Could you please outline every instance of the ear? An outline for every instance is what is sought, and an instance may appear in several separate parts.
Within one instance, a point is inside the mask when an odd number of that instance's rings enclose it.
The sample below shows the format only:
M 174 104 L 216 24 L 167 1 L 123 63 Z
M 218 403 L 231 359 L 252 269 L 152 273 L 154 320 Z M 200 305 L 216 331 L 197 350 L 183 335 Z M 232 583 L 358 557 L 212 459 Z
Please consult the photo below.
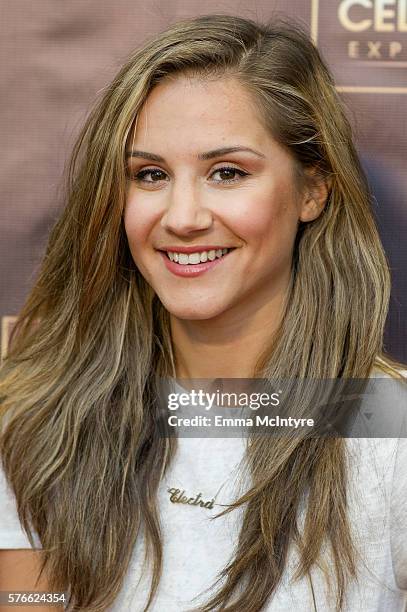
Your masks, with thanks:
M 303 222 L 309 222 L 318 218 L 324 209 L 332 186 L 332 180 L 321 176 L 318 172 L 317 168 L 313 167 L 312 169 L 308 169 L 306 173 L 308 176 L 308 183 L 313 186 L 307 188 L 301 203 L 299 219 Z

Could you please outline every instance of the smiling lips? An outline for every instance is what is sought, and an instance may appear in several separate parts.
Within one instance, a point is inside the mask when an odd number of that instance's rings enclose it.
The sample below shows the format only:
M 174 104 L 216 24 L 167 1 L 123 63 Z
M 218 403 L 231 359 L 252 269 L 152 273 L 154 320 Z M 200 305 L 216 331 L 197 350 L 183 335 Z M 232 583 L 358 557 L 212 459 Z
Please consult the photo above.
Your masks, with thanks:
M 201 251 L 195 251 L 189 254 L 181 252 L 177 252 L 167 251 L 167 254 L 170 260 L 182 264 L 194 265 L 195 264 L 204 263 L 209 260 L 212 261 L 223 256 L 228 252 L 228 248 L 220 248 L 215 250 L 215 249 Z
M 169 271 L 178 276 L 187 277 L 193 277 L 198 276 L 215 267 L 228 256 L 231 250 L 226 247 L 213 249 L 204 249 L 201 247 L 196 246 L 194 247 L 174 247 L 166 249 L 160 252 L 166 266 Z

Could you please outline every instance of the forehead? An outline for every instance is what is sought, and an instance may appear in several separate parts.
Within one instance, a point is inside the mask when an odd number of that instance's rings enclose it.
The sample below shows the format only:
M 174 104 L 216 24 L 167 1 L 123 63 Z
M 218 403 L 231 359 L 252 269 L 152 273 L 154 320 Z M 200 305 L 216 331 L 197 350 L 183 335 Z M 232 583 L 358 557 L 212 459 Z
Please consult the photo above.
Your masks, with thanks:
M 168 78 L 155 86 L 148 96 L 137 117 L 136 128 L 132 135 L 132 141 L 138 145 L 151 147 L 174 144 L 179 146 L 188 144 L 191 149 L 202 148 L 209 148 L 213 145 L 219 146 L 224 143 L 233 144 L 251 144 L 261 147 L 270 144 L 271 136 L 264 126 L 251 93 L 233 77 L 202 78 L 182 76 Z

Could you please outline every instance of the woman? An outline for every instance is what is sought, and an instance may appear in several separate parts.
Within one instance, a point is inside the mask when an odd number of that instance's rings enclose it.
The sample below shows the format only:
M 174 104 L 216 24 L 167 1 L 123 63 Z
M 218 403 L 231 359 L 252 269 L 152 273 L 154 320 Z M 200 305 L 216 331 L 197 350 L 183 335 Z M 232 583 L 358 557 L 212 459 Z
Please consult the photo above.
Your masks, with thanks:
M 67 205 L 51 234 L 40 275 L 19 317 L 1 374 L 0 394 L 5 421 L 2 443 L 3 464 L 17 508 L 7 514 L 40 539 L 48 589 L 69 591 L 76 610 L 172 610 L 283 611 L 300 602 L 305 610 L 404 610 L 407 586 L 407 527 L 403 505 L 407 487 L 405 439 L 372 440 L 310 437 L 305 433 L 290 437 L 250 436 L 246 450 L 239 439 L 176 439 L 159 435 L 155 418 L 154 378 L 336 378 L 401 377 L 399 365 L 383 353 L 383 329 L 389 301 L 389 272 L 370 209 L 370 193 L 352 141 L 352 133 L 331 76 L 320 55 L 300 27 L 283 20 L 266 26 L 232 16 L 212 15 L 179 22 L 135 52 L 113 81 L 84 127 L 72 157 Z M 236 468 L 242 462 L 252 480 L 233 501 L 233 480 L 244 483 Z M 40 553 L 4 550 L 2 560 L 19 553 L 33 569 Z M 179 503 L 176 491 L 197 494 L 195 506 Z M 227 501 L 229 511 L 212 520 Z M 23 547 L 16 534 L 16 542 L 3 548 Z

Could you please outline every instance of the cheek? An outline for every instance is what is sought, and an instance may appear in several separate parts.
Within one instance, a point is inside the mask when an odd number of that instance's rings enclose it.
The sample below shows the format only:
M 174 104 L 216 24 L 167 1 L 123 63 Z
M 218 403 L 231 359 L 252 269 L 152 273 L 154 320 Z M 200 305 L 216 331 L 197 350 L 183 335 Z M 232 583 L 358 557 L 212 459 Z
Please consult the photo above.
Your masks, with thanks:
M 264 248 L 273 248 L 273 245 L 286 243 L 289 245 L 295 236 L 297 225 L 297 217 L 295 205 L 288 197 L 283 194 L 268 193 L 251 199 L 250 203 L 245 205 L 240 208 L 240 214 L 236 214 L 234 226 L 241 237 L 249 243 L 256 240 L 259 244 L 264 243 Z
M 147 206 L 143 206 L 141 201 L 137 201 L 137 207 L 135 201 L 129 200 L 126 204 L 123 220 L 126 233 L 130 245 L 139 244 L 146 240 L 152 226 L 153 220 L 148 210 Z
M 145 245 L 150 232 L 150 227 L 148 217 L 142 214 L 140 214 L 139 207 L 137 207 L 137 215 L 135 206 L 129 205 L 127 203 L 123 217 L 123 222 L 130 252 L 134 263 L 141 274 L 147 282 L 151 285 L 151 281 L 148 266 L 145 257 Z

